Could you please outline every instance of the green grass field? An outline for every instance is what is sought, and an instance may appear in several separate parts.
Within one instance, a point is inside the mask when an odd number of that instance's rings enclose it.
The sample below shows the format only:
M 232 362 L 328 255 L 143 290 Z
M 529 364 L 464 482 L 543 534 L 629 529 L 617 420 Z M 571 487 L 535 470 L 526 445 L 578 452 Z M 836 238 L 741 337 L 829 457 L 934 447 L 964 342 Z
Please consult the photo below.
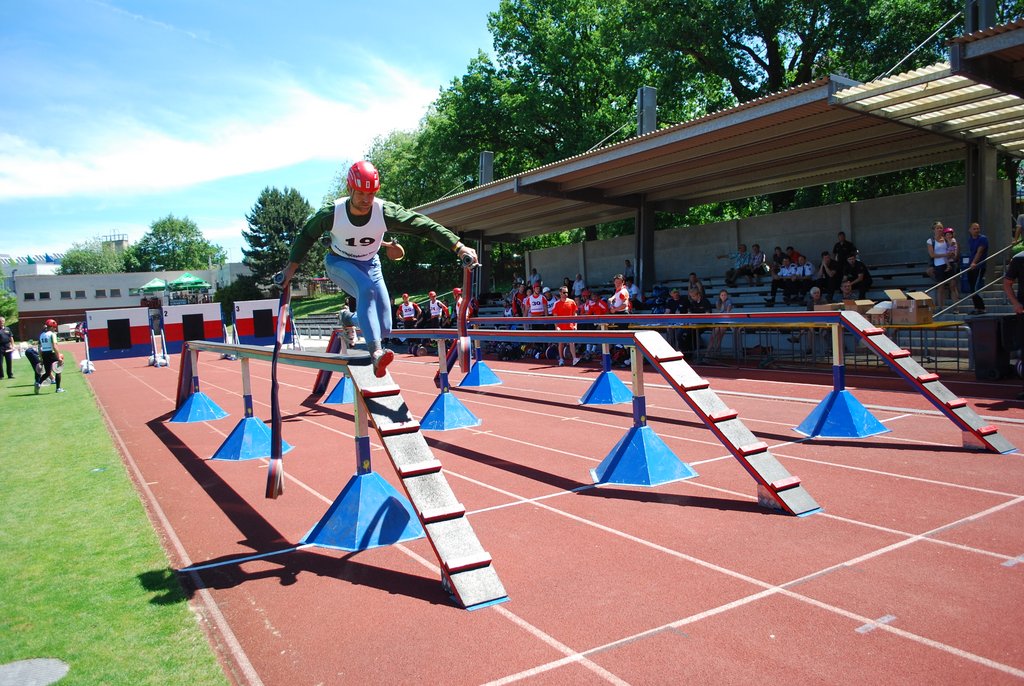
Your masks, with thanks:
M 71 667 L 61 684 L 228 684 L 167 559 L 105 425 L 88 384 L 69 355 L 62 382 L 67 392 L 57 395 L 53 386 L 44 386 L 36 396 L 29 364 L 25 359 L 14 360 L 15 379 L 0 380 L 0 434 L 2 438 L 0 502 L 0 665 L 29 658 L 58 658 Z

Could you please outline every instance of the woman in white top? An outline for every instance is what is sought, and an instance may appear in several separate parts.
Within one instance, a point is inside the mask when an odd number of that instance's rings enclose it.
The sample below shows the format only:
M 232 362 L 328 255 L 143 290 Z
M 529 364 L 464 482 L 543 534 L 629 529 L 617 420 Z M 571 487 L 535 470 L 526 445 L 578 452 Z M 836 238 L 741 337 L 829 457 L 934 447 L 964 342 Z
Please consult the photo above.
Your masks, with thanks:
M 945 237 L 945 228 L 941 221 L 935 221 L 933 225 L 933 237 L 926 241 L 932 265 L 933 276 L 936 284 L 941 283 L 949 276 L 948 260 L 949 246 Z M 936 295 L 938 309 L 944 308 L 946 286 L 938 287 Z

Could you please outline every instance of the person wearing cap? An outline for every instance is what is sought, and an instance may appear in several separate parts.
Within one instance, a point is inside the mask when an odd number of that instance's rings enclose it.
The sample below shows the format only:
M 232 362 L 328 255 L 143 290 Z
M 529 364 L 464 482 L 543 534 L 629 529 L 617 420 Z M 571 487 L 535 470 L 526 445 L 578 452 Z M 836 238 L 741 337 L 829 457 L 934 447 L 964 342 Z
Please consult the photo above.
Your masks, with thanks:
M 64 356 L 59 350 L 57 333 L 58 325 L 54 319 L 48 319 L 45 323 L 44 331 L 39 334 L 38 345 L 42 364 L 44 369 L 42 377 L 46 378 L 53 375 L 57 393 L 63 393 L 65 389 L 61 388 L 61 372 Z M 39 394 L 41 383 L 37 381 L 35 385 L 35 393 Z
M 428 298 L 426 317 L 423 324 L 424 328 L 441 328 L 450 315 L 450 310 L 444 302 L 438 299 L 435 291 L 429 291 Z
M 471 265 L 477 264 L 477 253 L 449 230 L 426 216 L 376 197 L 380 187 L 379 173 L 372 163 L 364 160 L 351 165 L 346 179 L 349 195 L 338 199 L 317 212 L 308 220 L 291 247 L 288 263 L 281 273 L 281 287 L 287 289 L 302 260 L 320 237 L 329 234 L 330 246 L 325 259 L 326 273 L 337 286 L 356 298 L 357 306 L 356 320 L 363 331 L 375 375 L 382 378 L 395 354 L 383 346 L 383 341 L 391 334 L 392 322 L 391 300 L 382 273 L 378 251 L 383 248 L 390 259 L 401 259 L 405 252 L 397 242 L 384 240 L 385 231 L 427 238 L 446 248 Z

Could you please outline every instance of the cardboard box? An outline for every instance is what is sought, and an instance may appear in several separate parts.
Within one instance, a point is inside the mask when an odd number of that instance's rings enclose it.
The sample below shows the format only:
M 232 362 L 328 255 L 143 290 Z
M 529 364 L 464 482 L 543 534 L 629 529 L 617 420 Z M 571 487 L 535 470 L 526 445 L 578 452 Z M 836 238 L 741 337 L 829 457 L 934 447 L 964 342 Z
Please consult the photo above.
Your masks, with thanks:
M 855 311 L 861 314 L 865 314 L 876 304 L 871 300 L 866 299 L 862 300 L 843 300 L 844 309 Z
M 903 291 L 899 289 L 887 289 L 883 291 L 886 297 L 891 301 L 903 300 L 907 299 L 907 295 Z
M 910 292 L 902 299 L 892 301 L 891 324 L 926 324 L 932 322 L 934 305 L 932 298 L 924 292 Z
M 885 326 L 890 323 L 891 303 L 887 302 L 883 302 L 877 304 L 866 312 L 865 316 L 870 322 L 876 326 Z
M 844 308 L 842 303 L 827 303 L 827 304 L 814 305 L 814 311 L 840 311 Z

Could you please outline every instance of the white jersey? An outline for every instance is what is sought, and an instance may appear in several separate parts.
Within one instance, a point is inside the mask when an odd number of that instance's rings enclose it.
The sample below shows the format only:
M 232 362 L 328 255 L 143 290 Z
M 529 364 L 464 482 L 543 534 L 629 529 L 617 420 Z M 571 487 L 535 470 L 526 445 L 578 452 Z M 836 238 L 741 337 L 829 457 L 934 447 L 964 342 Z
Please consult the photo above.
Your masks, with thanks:
M 346 209 L 347 196 L 335 200 L 334 223 L 331 232 L 331 250 L 337 254 L 353 260 L 370 261 L 378 252 L 384 235 L 387 229 L 383 212 L 383 201 L 374 198 L 368 223 L 363 226 L 354 226 L 349 219 Z
M 54 348 L 54 340 L 56 335 L 51 331 L 45 331 L 39 334 L 39 345 L 41 352 L 53 352 Z
M 411 302 L 403 302 L 400 306 L 401 315 L 403 319 L 416 319 L 416 309 L 415 305 Z

